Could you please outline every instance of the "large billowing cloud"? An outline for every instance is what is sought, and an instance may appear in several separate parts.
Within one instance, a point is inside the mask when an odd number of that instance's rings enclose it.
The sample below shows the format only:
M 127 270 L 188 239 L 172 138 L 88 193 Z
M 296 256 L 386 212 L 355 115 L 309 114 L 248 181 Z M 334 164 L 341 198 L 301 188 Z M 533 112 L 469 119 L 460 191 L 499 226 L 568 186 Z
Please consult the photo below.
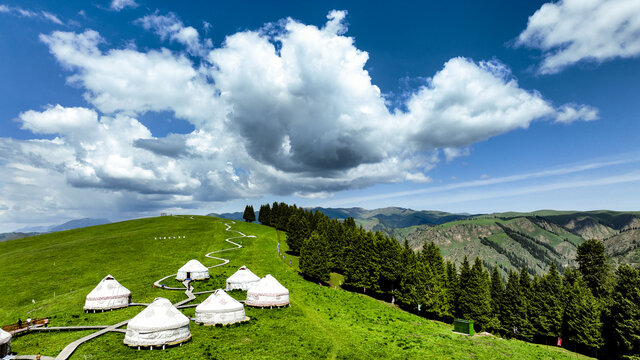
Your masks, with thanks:
M 529 18 L 527 27 L 518 37 L 517 44 L 539 49 L 544 52 L 544 59 L 539 69 L 542 74 L 557 73 L 566 67 L 581 61 L 603 62 L 615 58 L 623 58 L 636 57 L 640 54 L 640 2 L 636 0 L 561 0 L 555 3 L 546 3 Z
M 544 120 L 566 123 L 577 120 L 592 120 L 598 116 L 596 110 L 583 105 L 554 106 L 535 91 L 521 88 L 506 65 L 494 60 L 477 62 L 466 58 L 452 58 L 408 98 L 403 110 L 389 110 L 386 100 L 365 69 L 369 54 L 355 47 L 353 39 L 345 35 L 344 12 L 331 11 L 326 24 L 320 28 L 289 19 L 256 31 L 244 31 L 228 36 L 222 46 L 203 52 L 205 42 L 195 33 L 180 35 L 186 27 L 173 14 L 165 17 L 155 13 L 138 22 L 161 37 L 183 44 L 186 51 L 117 49 L 101 49 L 105 42 L 97 32 L 90 30 L 81 33 L 55 32 L 40 37 L 57 60 L 69 73 L 68 82 L 85 90 L 84 97 L 93 108 L 50 106 L 42 111 L 26 110 L 17 119 L 25 130 L 56 137 L 52 140 L 37 139 L 22 141 L 0 138 L 0 152 L 7 161 L 0 165 L 5 172 L 1 209 L 26 209 L 25 200 L 13 197 L 9 193 L 41 186 L 38 182 L 44 176 L 55 179 L 46 184 L 56 208 L 83 206 L 88 193 L 95 194 L 98 206 L 125 211 L 144 211 L 173 206 L 185 208 L 208 202 L 275 194 L 316 197 L 347 189 L 360 188 L 383 182 L 429 182 L 428 171 L 436 165 L 442 150 L 448 160 L 468 154 L 468 145 Z M 142 114 L 164 110 L 194 125 L 193 132 L 156 138 L 138 119 Z

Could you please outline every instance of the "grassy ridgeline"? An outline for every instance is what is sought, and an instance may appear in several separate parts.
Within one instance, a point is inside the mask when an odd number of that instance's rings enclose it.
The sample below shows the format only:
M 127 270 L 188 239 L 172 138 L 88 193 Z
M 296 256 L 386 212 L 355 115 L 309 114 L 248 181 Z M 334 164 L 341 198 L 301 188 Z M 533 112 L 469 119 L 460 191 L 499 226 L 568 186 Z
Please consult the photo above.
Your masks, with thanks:
M 225 279 L 244 263 L 260 276 L 271 273 L 291 292 L 291 307 L 275 310 L 246 308 L 250 323 L 227 327 L 208 327 L 191 324 L 193 340 L 183 346 L 163 351 L 134 351 L 123 345 L 123 334 L 111 333 L 83 344 L 71 359 L 110 359 L 313 358 L 517 358 L 521 359 L 560 358 L 583 358 L 579 355 L 556 348 L 488 337 L 467 338 L 452 333 L 452 326 L 417 317 L 365 296 L 320 286 L 303 280 L 289 264 L 278 258 L 276 250 L 278 235 L 274 229 L 259 225 L 238 222 L 231 228 L 249 235 L 257 235 L 258 239 L 238 239 L 246 248 L 220 254 L 232 261 L 227 265 L 211 270 L 212 280 L 195 283 L 196 291 L 222 287 Z M 0 317 L 1 324 L 15 322 L 19 316 L 24 320 L 28 311 L 35 309 L 31 317 L 52 317 L 52 326 L 95 324 L 111 324 L 132 317 L 143 309 L 138 307 L 98 314 L 84 314 L 82 308 L 86 294 L 108 273 L 132 291 L 134 302 L 149 302 L 160 295 L 175 302 L 185 297 L 180 291 L 165 291 L 152 287 L 153 281 L 173 273 L 189 259 L 196 258 L 208 266 L 216 264 L 215 260 L 203 257 L 205 253 L 229 247 L 224 238 L 234 235 L 224 230 L 223 220 L 207 217 L 161 217 L 130 221 L 50 234 L 0 243 Z M 14 339 L 12 348 L 20 354 L 40 354 L 54 356 L 69 342 L 87 333 L 66 333 L 34 334 Z M 186 236 L 186 238 L 153 240 L 165 236 Z M 233 297 L 244 298 L 244 292 L 233 292 Z M 193 316 L 194 309 L 185 309 L 184 314 Z M 167 279 L 167 285 L 177 284 L 175 280 Z M 203 301 L 206 295 L 198 297 L 197 302 Z

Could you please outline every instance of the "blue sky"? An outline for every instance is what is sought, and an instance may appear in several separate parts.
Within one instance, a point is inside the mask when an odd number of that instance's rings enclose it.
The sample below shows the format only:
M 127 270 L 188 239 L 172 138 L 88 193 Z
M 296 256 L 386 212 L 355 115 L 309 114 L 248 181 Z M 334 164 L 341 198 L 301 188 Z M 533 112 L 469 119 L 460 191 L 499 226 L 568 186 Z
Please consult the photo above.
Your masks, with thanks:
M 162 211 L 199 214 L 242 210 L 245 204 L 285 201 L 303 206 L 376 207 L 392 206 L 474 213 L 551 208 L 637 210 L 640 197 L 640 148 L 637 141 L 640 85 L 640 4 L 635 0 L 534 2 L 399 2 L 379 4 L 368 2 L 219 2 L 191 1 L 188 6 L 166 1 L 117 0 L 88 2 L 0 1 L 0 170 L 0 232 L 84 217 L 104 217 L 114 220 L 156 215 Z

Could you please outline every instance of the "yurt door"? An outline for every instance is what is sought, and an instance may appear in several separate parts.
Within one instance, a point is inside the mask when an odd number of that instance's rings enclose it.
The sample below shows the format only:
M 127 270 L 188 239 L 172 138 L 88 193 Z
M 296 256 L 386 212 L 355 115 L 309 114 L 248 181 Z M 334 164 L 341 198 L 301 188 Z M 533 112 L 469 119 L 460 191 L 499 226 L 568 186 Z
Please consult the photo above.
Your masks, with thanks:
M 189 278 L 190 280 L 191 276 L 191 272 L 187 272 L 186 274 L 186 278 Z

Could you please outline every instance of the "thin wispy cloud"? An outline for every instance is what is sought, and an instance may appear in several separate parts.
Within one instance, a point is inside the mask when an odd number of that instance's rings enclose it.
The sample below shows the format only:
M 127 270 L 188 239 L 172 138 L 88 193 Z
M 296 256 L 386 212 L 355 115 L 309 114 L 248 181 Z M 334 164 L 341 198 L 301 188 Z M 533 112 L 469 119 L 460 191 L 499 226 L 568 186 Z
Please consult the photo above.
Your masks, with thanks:
M 483 187 L 492 185 L 509 183 L 544 178 L 550 178 L 592 170 L 621 165 L 640 162 L 640 158 L 634 156 L 633 158 L 605 161 L 595 161 L 585 164 L 561 166 L 561 167 L 539 171 L 500 177 L 482 179 L 439 186 L 430 187 L 414 190 L 395 192 L 376 195 L 346 198 L 333 201 L 324 204 L 323 206 L 337 206 L 352 205 L 370 201 L 381 200 L 398 199 L 413 196 L 445 192 L 452 190 Z M 593 179 L 593 184 L 597 184 Z
M 4 13 L 9 14 L 20 17 L 29 18 L 38 20 L 51 22 L 60 25 L 64 25 L 63 21 L 56 15 L 46 11 L 35 11 L 15 6 L 10 6 L 2 4 L 0 7 L 0 13 Z
M 501 189 L 493 191 L 466 192 L 464 193 L 434 197 L 429 199 L 429 205 L 447 205 L 457 203 L 467 203 L 475 201 L 492 199 L 505 198 L 549 192 L 553 191 L 562 190 L 604 186 L 627 183 L 640 182 L 640 172 L 636 171 L 618 175 L 609 176 L 605 176 L 593 179 L 568 181 L 559 181 L 541 185 L 522 186 L 510 189 Z

